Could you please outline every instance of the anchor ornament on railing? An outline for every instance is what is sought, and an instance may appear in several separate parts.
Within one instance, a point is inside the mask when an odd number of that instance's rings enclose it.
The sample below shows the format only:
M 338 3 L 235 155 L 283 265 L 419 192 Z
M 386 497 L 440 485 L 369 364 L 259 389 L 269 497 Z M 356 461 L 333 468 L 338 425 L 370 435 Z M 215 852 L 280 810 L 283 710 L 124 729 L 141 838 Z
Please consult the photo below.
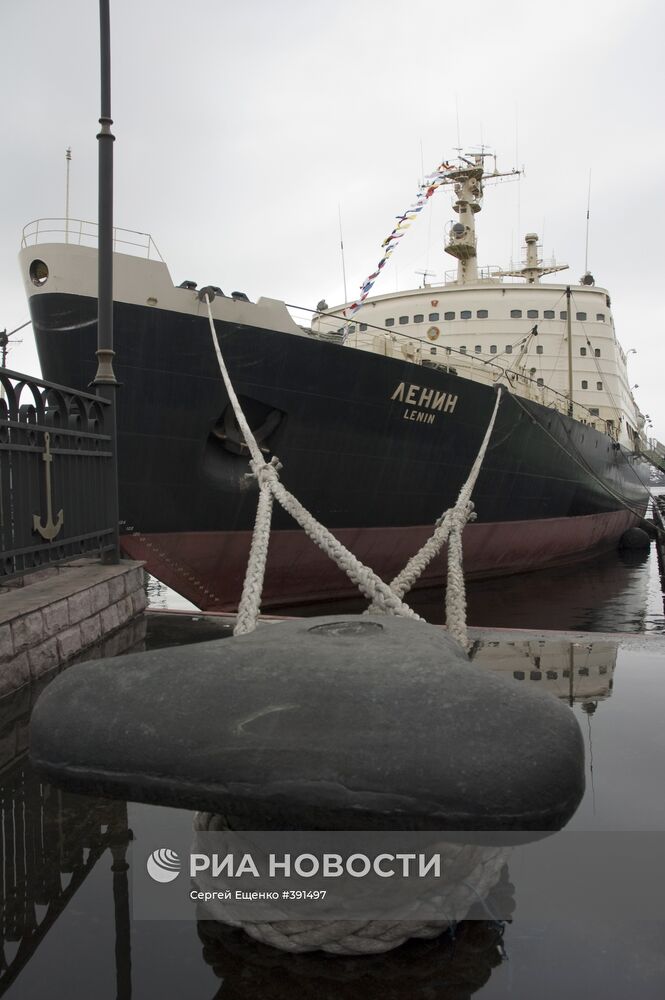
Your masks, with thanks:
M 39 533 L 47 541 L 53 540 L 61 530 L 64 521 L 63 508 L 58 512 L 56 522 L 53 521 L 52 508 L 51 477 L 51 471 L 50 467 L 53 460 L 50 450 L 50 435 L 47 431 L 44 436 L 45 446 L 42 458 L 45 464 L 46 496 L 47 511 L 46 524 L 42 525 L 40 515 L 33 515 L 33 530 Z

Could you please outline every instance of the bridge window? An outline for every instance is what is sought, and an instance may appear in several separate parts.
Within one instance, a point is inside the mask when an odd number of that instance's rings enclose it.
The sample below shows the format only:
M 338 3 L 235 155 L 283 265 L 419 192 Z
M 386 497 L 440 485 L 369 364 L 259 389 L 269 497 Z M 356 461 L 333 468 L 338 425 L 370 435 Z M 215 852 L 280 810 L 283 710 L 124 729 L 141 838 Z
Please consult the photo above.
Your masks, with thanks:
M 469 310 L 462 310 L 460 313 L 460 318 L 463 319 L 470 319 L 473 313 Z
M 460 346 L 459 350 L 460 350 L 461 353 L 466 353 L 466 349 L 467 350 L 466 346 Z
M 585 312 L 577 312 L 576 315 L 576 319 L 579 321 L 586 321 L 587 317 L 587 313 Z
M 422 314 L 415 314 L 414 317 L 414 323 L 422 323 L 424 319 L 424 315 Z
M 590 415 L 595 416 L 599 416 L 599 408 L 590 408 L 589 411 Z
M 408 323 L 409 317 L 407 316 L 400 316 L 399 319 L 399 324 L 401 325 L 405 325 Z
M 586 380 L 582 380 L 581 384 L 581 388 L 584 389 L 588 389 L 588 381 Z
M 544 386 L 544 382 L 543 378 L 538 378 L 537 380 L 537 384 L 538 386 L 542 387 Z
M 478 309 L 476 314 L 477 318 L 488 318 L 488 310 L 484 309 L 480 309 L 479 311 Z
M 596 383 L 598 392 L 603 390 L 603 383 L 600 381 L 599 381 Z
M 522 316 L 522 310 L 518 309 L 513 309 L 510 313 L 511 318 L 521 318 Z
M 544 310 L 543 317 L 546 319 L 553 319 L 555 318 L 555 314 L 554 310 Z
M 580 350 L 580 355 L 582 356 L 586 356 L 587 352 L 586 347 L 581 347 Z
M 567 311 L 565 310 L 561 311 L 560 312 L 560 319 L 562 320 L 566 320 L 567 318 Z
M 428 318 L 430 322 L 435 322 L 439 320 L 439 312 L 434 312 L 429 314 Z M 454 313 L 450 314 L 446 314 L 445 319 L 454 318 Z
M 505 353 L 508 354 L 512 354 L 513 350 L 513 349 L 512 345 L 507 345 L 505 349 Z
M 366 331 L 368 328 L 368 327 L 367 323 L 360 323 L 359 325 L 359 329 L 362 333 L 362 331 Z
M 481 354 L 482 352 L 482 350 L 481 345 L 476 345 L 475 348 L 475 353 L 477 354 Z
M 497 346 L 495 345 L 491 345 L 490 348 L 490 353 L 492 354 L 496 354 L 497 352 Z
M 543 354 L 544 352 L 544 350 L 543 345 L 537 345 L 536 348 L 536 353 L 539 354 Z
M 348 328 L 349 333 L 353 333 L 356 331 L 356 327 L 355 324 L 350 324 Z
M 597 313 L 596 316 L 596 320 L 601 322 L 605 322 L 605 314 L 601 313 Z
M 535 309 L 529 309 L 531 310 L 527 310 L 527 317 L 530 318 L 538 318 L 539 314 L 539 311 Z
M 453 320 L 455 319 L 455 315 L 456 315 L 454 311 L 448 311 L 444 313 L 444 319 L 448 321 Z M 430 319 L 432 319 L 432 315 L 430 315 Z M 438 319 L 438 313 L 437 315 L 436 313 L 437 317 Z
M 394 326 L 395 321 L 394 318 L 387 318 L 385 321 L 385 325 L 386 327 L 390 327 Z
M 599 357 L 601 356 L 601 352 L 600 349 L 596 348 L 595 350 L 594 348 L 594 355 L 595 357 Z

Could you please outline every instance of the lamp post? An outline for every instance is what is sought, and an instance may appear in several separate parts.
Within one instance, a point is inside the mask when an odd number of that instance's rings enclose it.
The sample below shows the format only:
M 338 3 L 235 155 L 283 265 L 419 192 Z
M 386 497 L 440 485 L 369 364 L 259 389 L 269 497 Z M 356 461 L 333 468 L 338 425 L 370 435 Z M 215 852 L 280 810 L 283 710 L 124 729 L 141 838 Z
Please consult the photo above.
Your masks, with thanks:
M 111 132 L 110 30 L 109 0 L 100 0 L 100 54 L 101 100 L 100 130 L 97 135 L 98 143 L 98 302 L 97 371 L 92 384 L 98 395 L 108 400 L 108 431 L 110 436 L 111 466 L 108 501 L 108 512 L 113 530 L 110 549 L 106 553 L 105 562 L 119 563 L 119 524 L 116 401 L 117 382 L 113 369 L 113 149 L 114 137 Z

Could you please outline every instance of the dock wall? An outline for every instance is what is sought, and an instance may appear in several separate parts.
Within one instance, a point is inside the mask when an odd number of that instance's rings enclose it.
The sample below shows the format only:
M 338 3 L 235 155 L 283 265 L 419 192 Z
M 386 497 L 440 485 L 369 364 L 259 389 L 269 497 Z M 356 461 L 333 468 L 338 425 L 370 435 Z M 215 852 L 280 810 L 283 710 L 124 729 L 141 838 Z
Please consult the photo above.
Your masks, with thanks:
M 42 575 L 24 578 L 25 585 L 6 588 L 0 595 L 0 697 L 15 691 L 68 662 L 127 624 L 131 620 L 142 613 L 147 603 L 144 588 L 144 571 L 140 562 L 124 561 L 114 567 L 89 559 L 78 559 L 62 566 L 51 568 Z

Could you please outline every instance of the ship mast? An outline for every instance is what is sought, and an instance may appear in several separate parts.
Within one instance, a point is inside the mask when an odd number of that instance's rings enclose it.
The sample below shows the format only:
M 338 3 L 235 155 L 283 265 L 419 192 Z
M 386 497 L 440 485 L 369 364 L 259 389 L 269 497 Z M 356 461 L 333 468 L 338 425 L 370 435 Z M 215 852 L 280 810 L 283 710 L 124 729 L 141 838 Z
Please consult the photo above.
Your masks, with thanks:
M 475 226 L 475 214 L 481 210 L 483 194 L 483 177 L 492 178 L 517 175 L 520 171 L 498 172 L 495 167 L 493 172 L 485 175 L 484 158 L 492 154 L 482 152 L 469 157 L 459 156 L 460 166 L 450 171 L 446 183 L 454 183 L 455 200 L 452 206 L 459 218 L 451 227 L 445 251 L 458 259 L 457 284 L 473 283 L 478 280 L 477 250 Z
M 569 285 L 566 288 L 566 310 L 567 332 L 568 368 L 568 379 L 569 383 L 568 400 L 568 416 L 573 417 L 573 359 L 572 342 L 571 289 Z
M 492 271 L 492 277 L 521 277 L 525 279 L 527 284 L 539 284 L 543 275 L 557 272 L 568 268 L 568 264 L 557 264 L 553 262 L 545 265 L 538 255 L 538 234 L 528 232 L 525 236 L 526 250 L 526 259 L 522 267 L 514 269 Z

